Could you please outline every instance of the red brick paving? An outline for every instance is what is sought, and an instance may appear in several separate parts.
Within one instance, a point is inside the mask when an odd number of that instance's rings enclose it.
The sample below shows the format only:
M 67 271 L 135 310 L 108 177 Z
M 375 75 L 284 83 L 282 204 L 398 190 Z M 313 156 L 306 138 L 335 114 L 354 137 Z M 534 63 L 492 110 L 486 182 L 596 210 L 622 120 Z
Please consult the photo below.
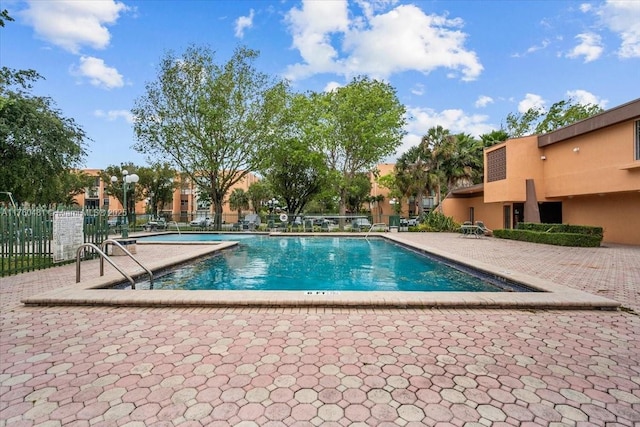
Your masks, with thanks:
M 626 309 L 619 311 L 571 311 L 468 309 L 212 308 L 25 307 L 18 303 L 21 297 L 50 290 L 73 277 L 73 265 L 3 279 L 0 288 L 0 426 L 71 425 L 77 426 L 320 425 L 438 425 L 469 426 L 504 425 L 640 425 L 640 247 L 563 248 L 487 239 L 461 239 L 454 235 L 408 234 L 411 238 L 486 263 L 518 271 L 618 300 Z

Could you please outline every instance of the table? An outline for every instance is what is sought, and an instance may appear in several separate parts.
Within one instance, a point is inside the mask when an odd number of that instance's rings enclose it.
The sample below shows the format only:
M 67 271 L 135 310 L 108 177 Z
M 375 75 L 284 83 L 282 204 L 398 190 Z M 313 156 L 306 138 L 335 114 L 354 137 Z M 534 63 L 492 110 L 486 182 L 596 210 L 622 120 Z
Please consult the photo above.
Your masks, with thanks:
M 478 238 L 484 234 L 483 230 L 478 226 L 476 225 L 462 225 L 460 229 L 460 233 L 461 232 L 463 236 L 474 236 Z

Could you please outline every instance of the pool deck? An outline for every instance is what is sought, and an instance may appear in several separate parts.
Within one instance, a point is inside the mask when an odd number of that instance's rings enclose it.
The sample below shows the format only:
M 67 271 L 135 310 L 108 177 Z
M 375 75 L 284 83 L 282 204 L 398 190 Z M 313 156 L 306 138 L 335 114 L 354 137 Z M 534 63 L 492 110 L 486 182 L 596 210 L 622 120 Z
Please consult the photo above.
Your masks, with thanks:
M 146 293 L 142 291 L 86 290 L 118 275 L 109 265 L 104 279 L 98 277 L 98 261 L 83 262 L 81 283 L 75 285 L 75 264 L 0 279 L 0 426 L 46 426 L 295 425 L 304 426 L 399 425 L 498 426 L 577 425 L 640 426 L 640 247 L 610 245 L 599 248 L 567 248 L 486 238 L 466 238 L 453 234 L 417 233 L 386 233 L 390 238 L 511 277 L 553 287 L 556 297 L 579 296 L 588 302 L 583 306 L 558 305 L 546 310 L 515 304 L 424 304 L 389 304 L 378 307 L 335 304 L 265 307 L 238 304 L 201 306 L 190 303 L 162 307 L 138 302 L 126 307 L 89 295 Z M 138 245 L 137 256 L 143 264 L 157 265 L 200 255 L 207 245 Z M 24 306 L 22 300 L 38 304 L 55 295 L 71 295 L 83 293 L 86 305 Z M 587 309 L 594 300 L 597 306 L 611 300 L 607 310 Z M 138 267 L 123 260 L 125 271 L 136 271 Z

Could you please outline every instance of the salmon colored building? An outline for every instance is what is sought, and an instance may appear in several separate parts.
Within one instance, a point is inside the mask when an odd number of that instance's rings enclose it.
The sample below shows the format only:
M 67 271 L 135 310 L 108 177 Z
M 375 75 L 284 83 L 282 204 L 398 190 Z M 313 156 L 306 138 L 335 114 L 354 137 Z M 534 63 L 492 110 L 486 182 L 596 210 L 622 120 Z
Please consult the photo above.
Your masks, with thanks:
M 547 134 L 512 139 L 486 149 L 484 153 L 484 184 L 458 189 L 451 192 L 442 203 L 443 213 L 459 222 L 481 220 L 491 229 L 515 228 L 518 222 L 559 223 L 604 227 L 603 242 L 640 245 L 640 98 Z
M 375 222 L 387 222 L 390 215 L 399 215 L 406 218 L 410 218 L 418 215 L 422 212 L 428 212 L 433 209 L 437 201 L 435 195 L 423 194 L 421 201 L 411 197 L 410 198 L 404 197 L 398 199 L 390 197 L 390 190 L 382 186 L 378 182 L 377 177 L 395 174 L 395 163 L 384 163 L 376 165 L 376 173 L 370 172 L 370 179 L 372 187 L 371 196 L 383 196 L 382 200 L 371 207 L 371 215 Z
M 172 202 L 166 205 L 161 213 L 175 221 L 182 222 L 188 222 L 193 219 L 198 218 L 213 217 L 213 208 L 207 203 L 200 201 L 195 187 L 186 179 L 175 189 Z M 75 201 L 79 205 L 89 209 L 103 209 L 110 212 L 114 215 L 121 214 L 123 209 L 122 205 L 117 199 L 106 192 L 107 183 L 103 182 L 100 177 L 101 169 L 84 169 L 81 171 L 88 175 L 94 177 L 93 185 L 86 188 L 85 192 L 75 197 Z M 237 188 L 247 191 L 250 185 L 259 180 L 254 174 L 248 174 L 245 178 L 232 187 L 230 192 Z M 223 209 L 223 218 L 234 222 L 237 218 L 237 212 L 230 209 L 229 203 L 225 202 Z M 135 212 L 139 215 L 147 212 L 147 200 L 137 201 Z

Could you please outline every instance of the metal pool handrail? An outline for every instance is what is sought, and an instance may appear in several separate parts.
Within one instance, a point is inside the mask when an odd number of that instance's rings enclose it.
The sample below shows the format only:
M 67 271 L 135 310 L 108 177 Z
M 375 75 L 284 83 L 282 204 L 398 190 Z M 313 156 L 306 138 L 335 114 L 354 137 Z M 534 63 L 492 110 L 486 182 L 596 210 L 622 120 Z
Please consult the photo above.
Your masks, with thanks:
M 113 244 L 118 247 L 135 262 L 149 274 L 150 280 L 150 286 L 153 287 L 153 274 L 150 269 L 146 267 L 124 247 L 121 243 L 116 240 L 112 239 L 107 239 L 102 242 L 101 247 L 102 245 L 102 251 L 106 254 L 107 250 L 105 250 L 109 244 Z M 100 263 L 100 276 L 104 276 L 104 267 L 103 258 L 101 258 Z M 132 288 L 135 289 L 135 286 Z
M 179 229 L 179 226 L 177 221 L 171 221 L 167 222 L 167 228 L 171 223 L 175 224 L 177 230 L 179 235 L 181 235 L 181 233 Z
M 77 248 L 76 262 L 76 283 L 80 282 L 81 271 L 80 264 L 80 255 L 82 250 L 86 247 L 91 247 L 101 255 L 101 264 L 103 259 L 105 259 L 119 272 L 131 283 L 132 289 L 135 289 L 135 281 L 125 272 L 112 261 L 99 247 L 92 243 L 84 243 Z
M 365 235 L 365 238 L 367 238 L 372 230 L 375 228 L 379 228 L 382 227 L 383 229 L 383 231 L 385 231 L 387 227 L 387 224 L 383 223 L 373 223 L 370 228 Z

